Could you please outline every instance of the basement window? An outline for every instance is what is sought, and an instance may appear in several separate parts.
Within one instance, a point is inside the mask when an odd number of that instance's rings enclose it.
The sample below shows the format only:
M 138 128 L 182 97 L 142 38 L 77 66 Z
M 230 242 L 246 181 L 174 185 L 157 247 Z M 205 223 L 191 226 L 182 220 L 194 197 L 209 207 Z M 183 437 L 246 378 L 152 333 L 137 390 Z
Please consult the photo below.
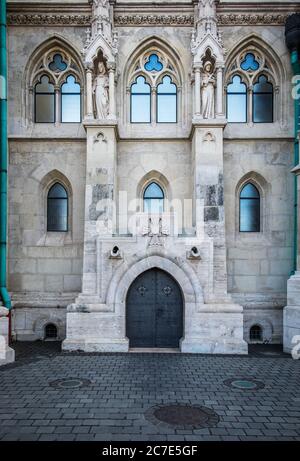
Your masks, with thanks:
M 57 339 L 57 326 L 52 323 L 50 323 L 45 326 L 45 339 Z
M 262 341 L 262 328 L 258 325 L 253 325 L 250 329 L 250 340 L 253 341 Z

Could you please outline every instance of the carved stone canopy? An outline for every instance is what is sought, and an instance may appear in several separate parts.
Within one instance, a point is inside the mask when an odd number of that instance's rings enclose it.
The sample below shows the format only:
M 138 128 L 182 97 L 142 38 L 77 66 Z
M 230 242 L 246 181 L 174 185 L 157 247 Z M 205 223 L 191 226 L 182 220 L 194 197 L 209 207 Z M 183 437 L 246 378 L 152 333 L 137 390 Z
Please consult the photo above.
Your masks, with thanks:
M 113 27 L 113 7 L 108 0 L 91 0 L 92 8 L 91 29 L 87 29 L 86 43 L 82 53 L 84 56 L 86 62 L 93 62 L 96 60 L 100 50 L 107 61 L 110 62 L 115 63 L 115 58 L 117 54 L 117 34 Z
M 194 63 L 199 63 L 203 61 L 208 50 L 210 50 L 211 55 L 215 61 L 224 62 L 224 50 L 220 32 L 219 32 L 217 23 L 216 4 L 215 0 L 199 0 L 198 9 L 197 8 L 198 14 L 195 20 L 195 29 L 193 30 L 191 44 L 191 51 L 194 57 Z

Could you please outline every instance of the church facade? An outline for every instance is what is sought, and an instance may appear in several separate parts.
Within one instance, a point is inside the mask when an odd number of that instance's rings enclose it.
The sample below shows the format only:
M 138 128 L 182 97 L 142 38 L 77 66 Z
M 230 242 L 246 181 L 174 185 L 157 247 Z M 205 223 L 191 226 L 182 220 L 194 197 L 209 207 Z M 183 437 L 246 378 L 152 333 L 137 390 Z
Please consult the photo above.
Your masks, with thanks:
M 13 306 L 11 318 L 12 335 L 17 340 L 60 339 L 64 350 L 120 352 L 144 348 L 175 348 L 183 352 L 247 354 L 248 342 L 282 343 L 285 333 L 288 351 L 297 325 L 294 314 L 300 288 L 297 267 L 295 200 L 295 146 L 293 72 L 285 39 L 285 22 L 290 15 L 300 10 L 297 2 L 246 2 L 203 0 L 160 1 L 104 0 L 25 3 L 17 0 L 8 3 L 8 141 L 9 145 L 8 190 L 8 286 Z

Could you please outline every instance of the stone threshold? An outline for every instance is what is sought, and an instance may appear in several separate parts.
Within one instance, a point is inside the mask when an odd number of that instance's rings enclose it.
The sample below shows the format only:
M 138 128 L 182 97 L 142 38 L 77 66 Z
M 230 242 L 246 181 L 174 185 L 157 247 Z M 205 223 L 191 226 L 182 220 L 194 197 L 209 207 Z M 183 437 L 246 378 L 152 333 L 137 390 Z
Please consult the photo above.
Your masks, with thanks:
M 180 349 L 176 348 L 129 348 L 129 352 L 132 353 L 180 353 Z

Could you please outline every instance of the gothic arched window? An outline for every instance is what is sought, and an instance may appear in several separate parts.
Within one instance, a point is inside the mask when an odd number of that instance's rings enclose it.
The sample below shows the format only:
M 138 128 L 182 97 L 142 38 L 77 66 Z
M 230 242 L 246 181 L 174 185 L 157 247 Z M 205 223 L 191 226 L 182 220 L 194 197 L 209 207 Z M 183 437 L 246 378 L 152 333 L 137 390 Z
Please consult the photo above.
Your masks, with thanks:
M 240 232 L 260 232 L 260 194 L 257 188 L 251 183 L 247 183 L 242 189 L 240 193 L 240 213 L 239 228 Z
M 68 231 L 68 194 L 65 188 L 59 183 L 55 183 L 50 189 L 47 196 L 47 231 L 62 232 Z
M 50 81 L 49 76 L 43 75 L 40 80 L 35 86 L 35 122 L 40 123 L 55 123 L 55 96 L 54 85 Z
M 163 78 L 161 83 L 157 87 L 157 123 L 177 123 L 177 87 L 172 81 L 170 76 L 166 75 Z
M 233 59 L 229 60 L 227 67 L 228 71 L 227 79 L 228 83 L 227 88 L 227 114 L 228 122 L 239 123 L 245 123 L 249 122 L 258 123 L 273 123 L 273 115 L 274 83 L 276 76 L 276 69 L 273 63 L 263 53 L 251 46 L 249 48 L 235 55 Z
M 81 122 L 81 92 L 80 85 L 76 81 L 75 77 L 73 75 L 69 75 L 65 83 L 61 87 L 61 122 Z
M 273 87 L 272 83 L 270 83 L 265 75 L 260 75 L 257 81 L 253 87 L 253 122 L 260 123 L 268 123 L 273 122 Z
M 164 193 L 162 189 L 157 183 L 153 182 L 152 182 L 145 188 L 143 196 L 144 206 L 144 212 L 151 213 L 162 213 L 164 210 Z
M 128 88 L 130 88 L 130 123 L 177 123 L 177 95 L 180 84 L 179 72 L 176 67 L 176 60 L 168 56 L 166 52 L 159 51 L 156 49 L 151 49 L 139 55 L 133 62 L 128 77 Z
M 65 52 L 53 49 L 40 56 L 32 70 L 31 81 L 32 88 L 34 89 L 34 98 L 35 102 L 34 107 L 34 121 L 37 123 L 55 123 L 59 122 L 64 123 L 77 123 L 81 122 L 81 87 L 80 82 L 82 79 L 82 74 L 80 66 L 72 56 Z
M 228 122 L 242 123 L 247 121 L 247 88 L 245 84 L 239 75 L 234 75 L 232 81 L 227 87 L 227 114 Z
M 131 123 L 151 123 L 151 92 L 150 85 L 146 81 L 145 77 L 141 76 L 137 76 L 135 83 L 131 84 Z

